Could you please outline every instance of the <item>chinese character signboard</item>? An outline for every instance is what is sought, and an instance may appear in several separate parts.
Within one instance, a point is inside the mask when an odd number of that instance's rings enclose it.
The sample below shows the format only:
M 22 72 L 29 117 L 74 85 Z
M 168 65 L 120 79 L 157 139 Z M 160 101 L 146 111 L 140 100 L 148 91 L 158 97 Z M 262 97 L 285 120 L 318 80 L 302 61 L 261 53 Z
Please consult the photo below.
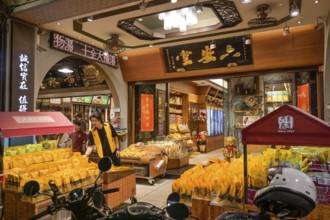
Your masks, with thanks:
M 309 88 L 309 84 L 307 83 L 308 84 L 298 85 L 297 88 L 298 104 L 298 108 L 299 108 L 309 113 L 310 113 L 310 101 Z
M 35 41 L 33 40 L 35 36 L 35 29 L 31 27 L 15 22 L 13 24 L 13 45 L 12 62 L 11 95 L 12 99 L 10 105 L 11 111 L 25 112 L 34 110 L 34 61 Z
M 182 72 L 203 69 L 226 67 L 233 67 L 243 65 L 249 65 L 253 63 L 252 59 L 251 48 L 250 44 L 245 44 L 245 40 L 247 39 L 247 36 L 239 36 L 241 37 L 236 37 L 221 39 L 214 41 L 216 47 L 214 48 L 210 46 L 210 41 L 203 42 L 170 47 L 163 49 L 164 57 L 166 66 L 166 70 L 168 73 L 175 72 Z
M 110 66 L 116 68 L 118 68 L 118 59 L 115 55 L 109 54 L 105 55 L 103 50 L 74 39 L 59 33 L 53 32 L 51 32 L 50 47 L 67 52 L 73 54 L 81 56 Z
M 149 131 L 154 131 L 154 95 L 152 94 L 141 94 L 141 117 L 141 131 L 146 131 L 151 132 Z

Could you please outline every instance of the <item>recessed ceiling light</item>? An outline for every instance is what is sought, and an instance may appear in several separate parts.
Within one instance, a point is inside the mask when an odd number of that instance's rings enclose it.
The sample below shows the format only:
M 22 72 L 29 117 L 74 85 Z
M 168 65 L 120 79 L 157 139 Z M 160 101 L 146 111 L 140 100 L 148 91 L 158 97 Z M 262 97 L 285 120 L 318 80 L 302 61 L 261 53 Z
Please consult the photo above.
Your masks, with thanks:
M 244 4 L 251 3 L 253 1 L 251 0 L 242 0 L 243 5 Z
M 73 70 L 66 68 L 62 68 L 57 70 L 60 72 L 65 73 L 72 73 L 73 71 Z
M 171 0 L 171 3 L 176 3 L 178 1 L 176 0 Z
M 315 0 L 314 3 L 317 4 L 319 3 L 319 0 Z
M 87 19 L 88 22 L 92 22 L 93 20 L 93 16 L 88 16 Z
M 143 21 L 143 18 L 138 18 L 138 21 L 141 21 L 139 22 Z
M 58 27 L 60 25 L 62 24 L 59 22 L 57 22 Z
M 300 15 L 300 11 L 297 5 L 295 0 L 293 0 L 293 4 L 291 5 L 290 14 L 291 17 L 296 17 Z
M 297 24 L 301 24 L 302 23 L 299 19 L 297 22 Z

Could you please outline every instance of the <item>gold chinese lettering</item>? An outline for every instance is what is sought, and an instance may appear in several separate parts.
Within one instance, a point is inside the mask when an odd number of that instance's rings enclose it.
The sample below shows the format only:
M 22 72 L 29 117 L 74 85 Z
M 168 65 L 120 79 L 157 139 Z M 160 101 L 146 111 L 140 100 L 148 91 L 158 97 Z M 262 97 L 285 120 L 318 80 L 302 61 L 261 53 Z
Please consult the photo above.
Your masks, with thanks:
M 202 58 L 198 60 L 198 62 L 207 63 L 216 61 L 216 57 L 214 55 L 215 52 L 213 50 L 208 47 L 210 46 L 205 46 L 205 48 L 206 49 L 202 50 Z

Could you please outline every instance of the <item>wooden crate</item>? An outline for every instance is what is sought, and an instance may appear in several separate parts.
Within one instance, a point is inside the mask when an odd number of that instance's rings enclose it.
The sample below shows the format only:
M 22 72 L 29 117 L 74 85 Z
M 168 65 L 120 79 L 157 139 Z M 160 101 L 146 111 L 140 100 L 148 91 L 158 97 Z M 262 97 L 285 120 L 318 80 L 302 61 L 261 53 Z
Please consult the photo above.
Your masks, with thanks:
M 36 198 L 29 198 L 25 200 L 22 192 L 13 190 L 9 190 L 5 189 L 4 192 L 4 219 L 9 220 L 24 220 L 29 219 L 39 213 L 46 210 L 51 203 L 52 205 L 52 201 L 49 196 L 40 196 Z M 48 215 L 39 220 L 43 220 L 68 219 L 71 214 L 67 212 L 59 212 L 53 216 Z M 78 186 L 85 189 L 93 186 L 95 184 L 87 184 L 85 185 L 81 184 Z M 69 192 L 61 194 L 63 196 L 67 196 Z
M 183 157 L 170 159 L 169 158 L 166 169 L 174 169 L 181 168 L 189 164 L 189 157 L 188 155 Z
M 103 184 L 110 184 L 116 181 L 128 176 L 132 174 L 135 174 L 135 170 L 133 169 L 128 169 L 130 170 L 116 171 L 112 171 L 106 172 L 104 173 L 102 179 L 103 177 Z
M 153 179 L 159 176 L 165 175 L 167 166 L 164 163 L 157 171 L 155 167 L 162 159 L 163 159 L 161 154 L 158 154 L 148 160 L 149 161 L 137 159 L 121 158 L 121 162 L 123 166 L 124 165 L 132 166 L 136 168 L 137 168 L 140 166 L 142 168 L 147 165 L 148 167 L 148 175 L 146 176 L 141 176 L 136 175 L 136 178 L 148 179 L 149 180 L 155 180 Z
M 227 211 L 245 211 L 242 209 L 237 207 L 223 206 L 212 204 L 210 204 L 209 209 L 210 209 L 209 212 L 209 220 L 213 220 L 215 219 L 223 213 Z
M 117 177 L 122 177 L 120 178 L 116 178 L 116 180 L 109 182 L 111 183 L 103 184 L 103 189 L 119 188 L 119 191 L 110 194 L 106 194 L 106 204 L 112 208 L 117 206 L 121 204 L 125 201 L 136 195 L 136 179 L 135 172 L 131 173 L 125 173 L 129 174 L 125 176 L 121 175 L 117 175 Z
M 192 203 L 190 208 L 192 215 L 196 217 L 200 220 L 208 220 L 209 216 L 209 208 L 210 200 L 206 199 L 204 199 L 192 198 Z
M 329 220 L 330 218 L 330 207 L 329 205 L 317 204 L 316 208 L 307 216 L 303 218 L 299 218 L 299 220 Z

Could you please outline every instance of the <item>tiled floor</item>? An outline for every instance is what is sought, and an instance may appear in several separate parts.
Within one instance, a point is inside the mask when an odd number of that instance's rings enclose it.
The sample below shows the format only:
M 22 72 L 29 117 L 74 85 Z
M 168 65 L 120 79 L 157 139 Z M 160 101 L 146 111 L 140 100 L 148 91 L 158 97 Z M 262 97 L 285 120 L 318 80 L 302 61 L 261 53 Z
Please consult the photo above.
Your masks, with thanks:
M 160 208 L 164 208 L 166 204 L 166 200 L 168 195 L 172 192 L 171 186 L 174 179 L 169 179 L 165 178 L 156 178 L 155 184 L 154 185 L 150 185 L 146 180 L 141 179 L 137 179 L 136 193 L 136 197 L 138 201 L 151 203 L 152 204 Z M 197 156 L 190 157 L 189 160 L 189 164 L 195 164 L 202 163 L 204 166 L 207 162 L 207 158 L 223 158 L 222 150 L 220 149 L 208 153 L 204 153 Z

